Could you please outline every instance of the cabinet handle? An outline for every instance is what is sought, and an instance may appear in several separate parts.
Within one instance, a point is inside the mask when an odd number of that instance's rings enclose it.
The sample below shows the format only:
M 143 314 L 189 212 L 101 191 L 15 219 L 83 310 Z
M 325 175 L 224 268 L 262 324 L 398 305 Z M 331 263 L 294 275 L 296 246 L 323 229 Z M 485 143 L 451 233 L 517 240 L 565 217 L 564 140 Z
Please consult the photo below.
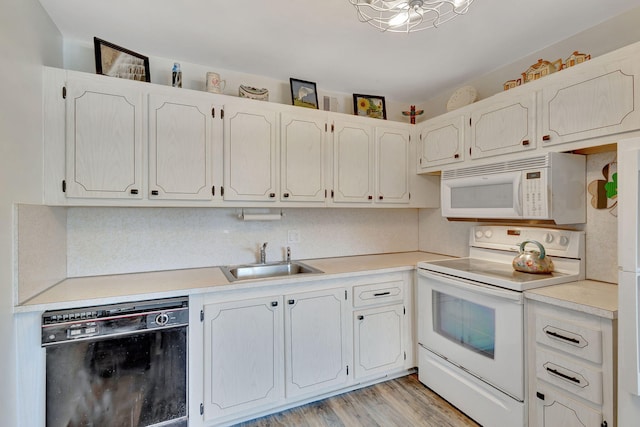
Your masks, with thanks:
M 357 319 L 359 320 L 363 320 L 364 318 L 364 316 L 362 315 L 358 315 Z
M 291 305 L 295 304 L 295 300 L 293 299 L 289 299 L 288 302 L 289 305 Z
M 289 197 L 289 193 L 284 193 L 283 196 L 284 198 L 288 198 Z
M 383 200 L 383 196 L 381 194 L 379 197 L 379 200 Z
M 537 392 L 536 393 L 537 398 L 544 401 L 545 399 L 545 395 L 543 393 Z
M 272 307 L 276 307 L 278 306 L 278 302 L 277 301 L 273 301 L 272 303 L 271 301 L 271 305 Z
M 374 199 L 373 198 L 373 196 L 369 195 L 368 198 L 370 200 Z
M 385 291 L 387 292 L 374 293 L 374 297 L 376 297 L 390 295 L 390 291 Z
M 564 336 L 553 331 L 544 330 L 546 334 L 561 340 L 567 341 L 573 343 L 578 344 L 581 342 L 577 339 L 573 338 Z
M 137 195 L 138 193 L 138 189 L 131 189 L 130 192 L 133 195 Z
M 151 195 L 155 196 L 159 195 L 159 191 L 157 190 L 152 190 L 151 193 Z
M 528 146 L 530 143 L 530 141 L 528 140 L 523 140 L 522 143 L 523 146 Z
M 275 198 L 276 194 L 274 193 L 270 193 L 269 196 L 271 198 Z
M 579 379 L 568 375 L 561 372 L 553 368 L 546 367 L 545 369 L 549 372 L 567 380 L 568 380 L 577 384 L 581 383 Z
M 454 154 L 454 159 L 458 159 L 459 158 L 459 154 Z
M 543 141 L 549 141 L 551 139 L 550 135 L 544 135 L 542 138 Z

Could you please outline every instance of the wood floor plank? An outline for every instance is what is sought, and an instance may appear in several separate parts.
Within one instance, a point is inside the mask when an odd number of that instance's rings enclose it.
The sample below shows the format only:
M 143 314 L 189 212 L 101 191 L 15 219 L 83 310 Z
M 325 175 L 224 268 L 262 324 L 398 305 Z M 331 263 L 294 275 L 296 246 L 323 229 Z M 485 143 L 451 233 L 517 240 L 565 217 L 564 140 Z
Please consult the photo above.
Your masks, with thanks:
M 480 426 L 421 383 L 415 373 L 404 377 L 392 380 L 271 415 L 239 424 L 238 427 L 392 427 L 420 426 L 425 427 L 476 427 Z

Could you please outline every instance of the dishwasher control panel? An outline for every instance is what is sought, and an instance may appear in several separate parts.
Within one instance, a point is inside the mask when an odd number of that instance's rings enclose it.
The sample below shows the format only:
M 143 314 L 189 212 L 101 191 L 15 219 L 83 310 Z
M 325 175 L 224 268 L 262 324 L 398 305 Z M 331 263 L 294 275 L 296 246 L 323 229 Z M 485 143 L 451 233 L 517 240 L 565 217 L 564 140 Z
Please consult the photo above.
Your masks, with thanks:
M 42 314 L 42 327 L 41 342 L 43 346 L 84 339 L 94 339 L 105 336 L 128 335 L 151 329 L 169 328 L 188 325 L 189 316 L 188 305 L 188 297 L 106 305 L 75 309 L 47 311 Z

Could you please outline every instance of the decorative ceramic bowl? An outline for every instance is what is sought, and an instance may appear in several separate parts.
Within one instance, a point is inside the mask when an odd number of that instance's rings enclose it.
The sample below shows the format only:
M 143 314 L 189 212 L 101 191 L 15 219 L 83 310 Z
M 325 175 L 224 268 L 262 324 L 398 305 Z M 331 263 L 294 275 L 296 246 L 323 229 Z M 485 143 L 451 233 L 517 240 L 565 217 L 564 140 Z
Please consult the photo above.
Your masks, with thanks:
M 249 86 L 243 85 L 239 85 L 239 96 L 243 98 L 247 98 L 251 99 L 267 101 L 269 100 L 269 94 L 268 89 L 264 88 L 257 88 Z

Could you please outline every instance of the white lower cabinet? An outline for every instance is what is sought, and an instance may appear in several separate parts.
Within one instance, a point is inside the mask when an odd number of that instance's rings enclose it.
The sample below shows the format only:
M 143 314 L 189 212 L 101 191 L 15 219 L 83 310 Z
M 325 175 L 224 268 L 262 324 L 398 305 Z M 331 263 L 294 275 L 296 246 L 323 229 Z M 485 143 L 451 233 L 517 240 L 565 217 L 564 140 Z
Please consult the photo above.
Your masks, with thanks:
M 281 295 L 244 300 L 204 305 L 204 421 L 229 419 L 277 402 L 284 397 L 283 376 L 283 308 Z
M 529 358 L 529 426 L 560 427 L 612 427 L 616 425 L 616 393 L 614 387 L 616 375 L 616 365 L 614 355 L 616 329 L 614 320 L 538 301 L 528 301 L 527 307 L 530 327 L 528 332 Z
M 403 368 L 405 358 L 405 353 L 403 343 L 404 304 L 395 305 L 354 311 L 354 374 L 356 379 L 387 372 L 391 370 Z
M 346 317 L 346 290 L 342 288 L 294 294 L 285 296 L 286 305 L 285 316 L 285 333 L 286 397 L 289 398 L 316 393 L 321 390 L 337 387 L 347 382 L 348 377 L 347 356 Z
M 411 300 L 411 271 L 373 274 L 350 278 L 318 280 L 295 284 L 210 294 L 191 301 L 200 307 L 200 324 L 190 329 L 191 333 L 203 333 L 202 358 L 194 354 L 190 369 L 197 373 L 192 379 L 204 375 L 203 391 L 192 394 L 191 425 L 208 426 L 230 425 L 345 391 L 365 386 L 396 376 L 404 375 L 415 366 L 412 343 Z M 200 353 L 199 344 L 193 344 L 194 351 Z M 194 414 L 200 405 L 201 418 Z

